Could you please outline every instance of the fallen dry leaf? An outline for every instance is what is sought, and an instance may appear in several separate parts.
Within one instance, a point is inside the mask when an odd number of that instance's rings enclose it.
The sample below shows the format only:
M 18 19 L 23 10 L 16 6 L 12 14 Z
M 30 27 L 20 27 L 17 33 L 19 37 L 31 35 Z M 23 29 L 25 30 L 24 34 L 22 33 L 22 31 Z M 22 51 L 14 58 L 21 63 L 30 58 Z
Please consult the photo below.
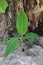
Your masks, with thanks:
M 43 11 L 43 4 L 41 7 L 41 11 Z
M 39 5 L 38 5 L 33 9 L 33 13 L 36 19 L 37 18 L 38 18 L 42 11 Z

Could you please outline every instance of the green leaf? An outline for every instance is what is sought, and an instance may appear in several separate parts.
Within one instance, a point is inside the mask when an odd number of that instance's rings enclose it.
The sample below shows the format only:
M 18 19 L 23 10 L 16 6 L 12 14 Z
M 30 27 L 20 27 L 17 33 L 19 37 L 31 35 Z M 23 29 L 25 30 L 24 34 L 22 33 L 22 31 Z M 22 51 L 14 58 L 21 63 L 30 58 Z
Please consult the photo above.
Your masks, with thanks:
M 31 33 L 27 33 L 25 36 L 26 39 L 30 42 L 38 41 L 39 40 L 39 36 L 37 34 L 30 32 Z
M 14 37 L 9 40 L 7 42 L 6 50 L 4 56 L 6 57 L 7 56 L 15 50 L 18 46 L 19 41 L 17 37 Z
M 5 13 L 6 7 L 7 9 L 8 3 L 5 1 L 7 0 L 0 0 L 0 13 Z
M 27 31 L 28 27 L 28 19 L 24 11 L 22 11 L 24 10 L 20 11 L 17 17 L 16 27 L 17 27 L 18 32 L 20 35 L 24 35 Z

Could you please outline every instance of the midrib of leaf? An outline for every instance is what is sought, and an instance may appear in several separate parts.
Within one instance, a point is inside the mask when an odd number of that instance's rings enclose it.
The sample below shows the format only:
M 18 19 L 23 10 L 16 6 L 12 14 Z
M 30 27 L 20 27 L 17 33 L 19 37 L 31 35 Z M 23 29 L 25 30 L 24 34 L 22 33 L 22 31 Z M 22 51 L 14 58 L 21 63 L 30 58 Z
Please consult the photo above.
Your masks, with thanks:
M 21 27 L 22 27 L 21 32 L 22 34 L 23 27 L 22 23 L 23 24 L 22 14 L 23 15 L 22 13 L 21 18 L 22 21 L 20 22 L 22 22 Z

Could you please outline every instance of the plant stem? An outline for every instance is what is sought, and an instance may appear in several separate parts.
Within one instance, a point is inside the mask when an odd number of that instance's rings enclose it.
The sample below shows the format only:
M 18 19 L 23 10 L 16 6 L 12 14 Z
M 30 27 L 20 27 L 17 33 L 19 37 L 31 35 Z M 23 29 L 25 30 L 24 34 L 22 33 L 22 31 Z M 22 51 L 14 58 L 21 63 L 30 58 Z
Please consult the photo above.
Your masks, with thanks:
M 23 37 L 21 37 L 20 40 L 22 44 L 22 49 L 24 46 Z

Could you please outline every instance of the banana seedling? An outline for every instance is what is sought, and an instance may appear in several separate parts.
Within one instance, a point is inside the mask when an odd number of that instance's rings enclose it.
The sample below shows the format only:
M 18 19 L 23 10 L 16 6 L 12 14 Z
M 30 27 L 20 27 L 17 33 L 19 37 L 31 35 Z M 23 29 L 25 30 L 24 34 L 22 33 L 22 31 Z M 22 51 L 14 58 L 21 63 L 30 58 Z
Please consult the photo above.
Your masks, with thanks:
M 21 44 L 22 44 L 22 49 L 25 43 L 24 43 L 24 40 L 28 40 L 28 42 L 33 42 L 33 41 L 36 41 L 39 40 L 39 38 L 37 34 L 30 32 L 30 33 L 27 33 L 27 30 L 28 30 L 28 19 L 26 13 L 24 12 L 24 10 L 21 10 L 18 15 L 18 13 L 17 20 L 16 20 L 16 27 L 19 34 L 20 35 L 20 37 L 13 37 L 9 39 L 6 43 L 8 44 L 6 45 L 6 49 L 4 54 L 5 57 L 7 56 L 11 53 L 18 47 L 18 45 L 20 42 L 21 41 Z M 26 34 L 27 33 L 27 34 Z

